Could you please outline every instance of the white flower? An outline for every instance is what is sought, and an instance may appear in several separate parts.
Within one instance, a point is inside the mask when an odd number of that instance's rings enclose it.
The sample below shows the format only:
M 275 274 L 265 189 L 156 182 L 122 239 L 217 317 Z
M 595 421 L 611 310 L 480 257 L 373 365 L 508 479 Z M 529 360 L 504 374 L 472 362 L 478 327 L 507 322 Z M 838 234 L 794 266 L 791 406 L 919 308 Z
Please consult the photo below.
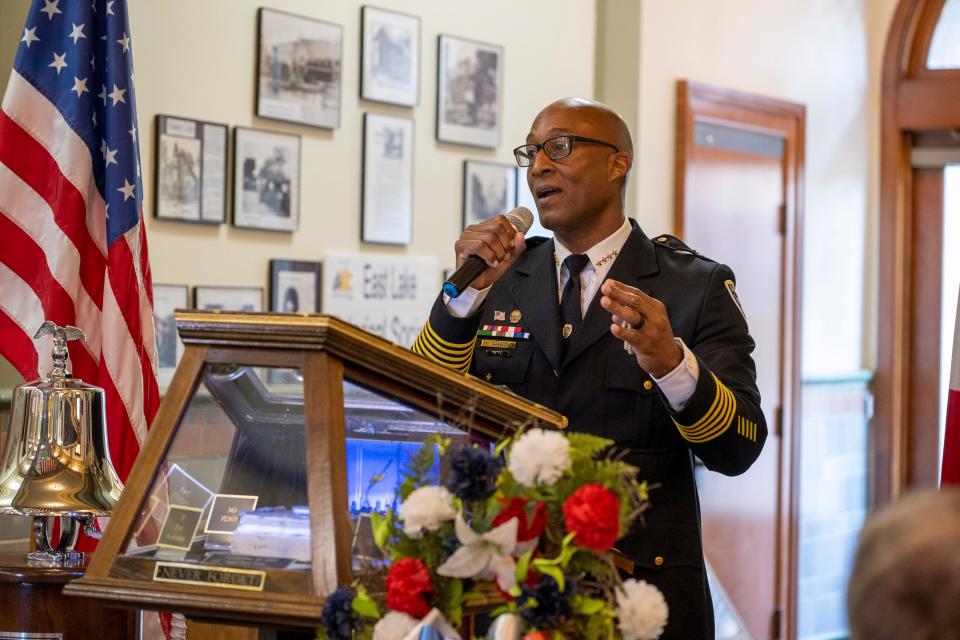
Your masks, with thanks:
M 399 519 L 404 525 L 404 534 L 413 539 L 418 539 L 422 537 L 424 529 L 431 531 L 436 531 L 442 523 L 454 519 L 456 511 L 453 505 L 453 496 L 446 488 L 438 486 L 424 486 L 413 491 L 401 505 L 399 511 Z
M 616 594 L 618 626 L 625 640 L 654 640 L 662 634 L 668 619 L 669 610 L 663 595 L 656 587 L 642 580 L 629 579 L 624 582 L 621 589 Z
M 382 619 L 378 621 L 373 630 L 373 640 L 401 640 L 416 627 L 419 621 L 411 616 L 403 612 L 389 611 Z
M 570 468 L 569 442 L 561 433 L 539 429 L 531 429 L 524 433 L 512 446 L 509 454 L 508 469 L 515 479 L 524 486 L 533 487 L 539 484 L 552 485 Z
M 463 519 L 462 514 L 457 513 L 455 523 L 455 531 L 461 546 L 436 570 L 439 575 L 447 577 L 474 578 L 486 579 L 495 577 L 500 588 L 506 592 L 516 584 L 515 562 L 512 556 L 516 546 L 519 519 L 515 517 L 483 534 L 477 534 Z

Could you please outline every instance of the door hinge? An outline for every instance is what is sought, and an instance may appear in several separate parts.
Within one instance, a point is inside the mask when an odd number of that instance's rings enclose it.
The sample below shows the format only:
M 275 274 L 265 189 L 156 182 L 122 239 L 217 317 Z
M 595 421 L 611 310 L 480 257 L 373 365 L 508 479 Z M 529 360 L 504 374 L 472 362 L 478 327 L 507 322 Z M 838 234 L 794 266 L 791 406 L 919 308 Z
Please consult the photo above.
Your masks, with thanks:
M 781 204 L 779 207 L 779 228 L 778 233 L 782 235 L 786 235 L 787 225 L 787 208 L 786 204 Z
M 783 428 L 783 409 L 782 405 L 776 408 L 774 416 L 774 435 L 778 437 L 782 436 Z
M 773 613 L 771 623 L 771 638 L 778 640 L 782 637 L 782 610 L 778 606 Z

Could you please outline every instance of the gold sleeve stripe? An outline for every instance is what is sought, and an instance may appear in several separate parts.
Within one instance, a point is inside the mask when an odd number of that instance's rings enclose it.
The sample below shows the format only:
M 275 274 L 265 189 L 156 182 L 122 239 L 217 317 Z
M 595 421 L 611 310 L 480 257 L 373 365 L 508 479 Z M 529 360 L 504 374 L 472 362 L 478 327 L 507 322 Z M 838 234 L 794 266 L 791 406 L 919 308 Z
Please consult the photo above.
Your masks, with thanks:
M 421 331 L 411 349 L 414 352 L 449 368 L 463 372 L 467 371 L 471 362 L 476 338 L 456 348 L 452 348 L 441 346 L 441 342 L 445 345 L 453 344 L 439 338 L 428 322 Z
M 418 343 L 421 354 L 441 363 L 450 365 L 457 366 L 467 363 L 471 360 L 472 352 L 466 352 L 465 354 L 454 357 L 443 353 L 437 352 L 435 348 L 428 341 L 418 339 Z
M 732 392 L 713 375 L 716 388 L 716 395 L 712 404 L 703 417 L 694 424 L 687 427 L 674 421 L 682 437 L 691 443 L 701 443 L 710 441 L 722 435 L 730 426 L 736 413 L 736 399 Z
M 427 331 L 431 338 L 440 346 L 449 348 L 453 350 L 459 350 L 466 346 L 472 347 L 475 341 L 475 337 L 470 343 L 456 343 L 448 342 L 438 335 L 432 327 L 429 321 L 424 325 L 424 330 Z
M 747 439 L 753 442 L 757 442 L 757 424 L 741 416 L 738 416 L 738 433 Z

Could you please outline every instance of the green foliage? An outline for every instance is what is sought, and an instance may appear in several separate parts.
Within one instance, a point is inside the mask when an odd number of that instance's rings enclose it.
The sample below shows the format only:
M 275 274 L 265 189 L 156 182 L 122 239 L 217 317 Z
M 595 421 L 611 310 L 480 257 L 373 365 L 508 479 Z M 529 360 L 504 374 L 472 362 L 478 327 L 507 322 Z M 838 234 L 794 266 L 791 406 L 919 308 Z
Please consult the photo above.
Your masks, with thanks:
M 365 587 L 359 585 L 356 595 L 353 600 L 351 605 L 354 612 L 363 617 L 374 619 L 379 619 L 381 616 L 379 608 L 375 601 L 371 598 Z
M 427 439 L 406 466 L 405 473 L 405 478 L 400 487 L 399 492 L 401 501 L 406 500 L 413 491 L 422 486 L 436 483 L 436 479 L 433 474 L 433 467 L 435 466 L 437 450 L 445 451 L 445 444 L 442 438 L 436 435 Z
M 375 511 L 370 514 L 372 530 L 375 543 L 382 552 L 386 553 L 387 542 L 393 532 L 394 524 L 394 514 L 392 510 L 389 510 L 383 515 Z

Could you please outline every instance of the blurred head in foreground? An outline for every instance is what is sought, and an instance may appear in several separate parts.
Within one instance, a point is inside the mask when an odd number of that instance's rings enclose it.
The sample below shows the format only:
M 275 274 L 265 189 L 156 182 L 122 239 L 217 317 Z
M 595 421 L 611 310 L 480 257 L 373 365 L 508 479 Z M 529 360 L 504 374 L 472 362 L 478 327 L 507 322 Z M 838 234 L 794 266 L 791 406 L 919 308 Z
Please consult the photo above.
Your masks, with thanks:
M 860 535 L 858 548 L 847 592 L 847 607 L 852 640 L 960 640 L 960 489 L 946 489 L 909 495 L 871 515 Z

